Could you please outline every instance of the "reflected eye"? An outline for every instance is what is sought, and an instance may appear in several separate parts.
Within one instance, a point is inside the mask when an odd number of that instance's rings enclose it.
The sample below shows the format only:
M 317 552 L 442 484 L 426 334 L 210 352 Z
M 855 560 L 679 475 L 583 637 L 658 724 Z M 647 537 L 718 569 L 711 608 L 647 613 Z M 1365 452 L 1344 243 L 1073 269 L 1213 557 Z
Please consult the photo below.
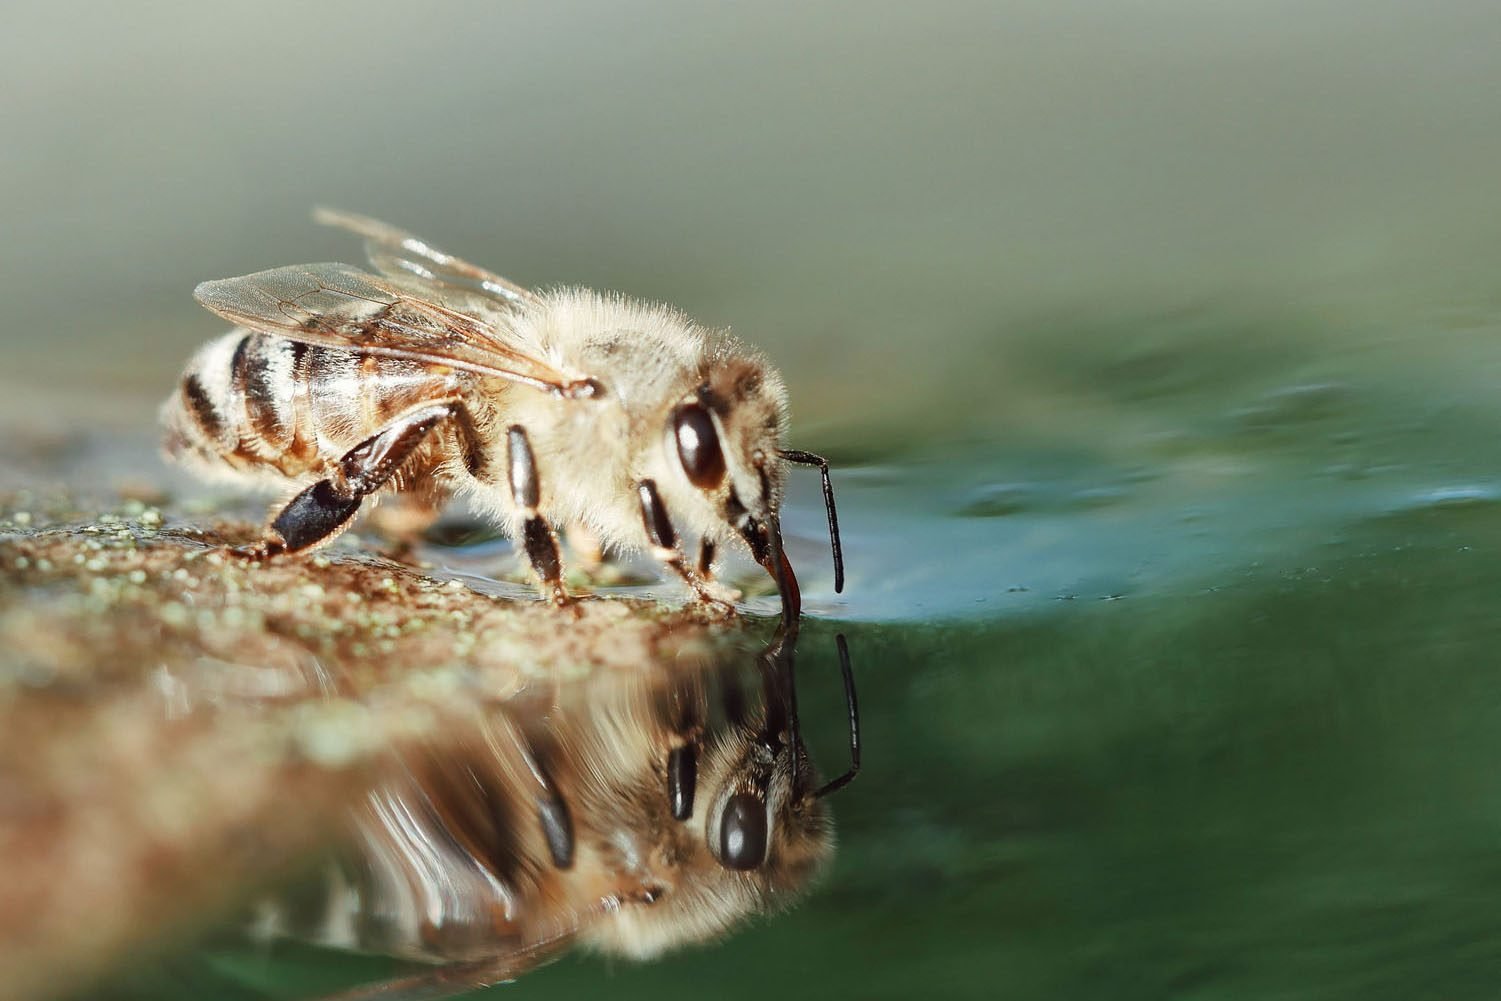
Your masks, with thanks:
M 730 798 L 721 817 L 719 836 L 719 860 L 726 868 L 743 871 L 758 868 L 765 859 L 767 848 L 767 820 L 765 806 L 759 798 L 750 793 L 739 793 Z
M 673 428 L 679 457 L 685 472 L 692 483 L 702 489 L 714 489 L 723 480 L 726 469 L 725 461 L 713 423 L 707 410 L 697 403 L 689 403 L 678 408 L 673 415 Z

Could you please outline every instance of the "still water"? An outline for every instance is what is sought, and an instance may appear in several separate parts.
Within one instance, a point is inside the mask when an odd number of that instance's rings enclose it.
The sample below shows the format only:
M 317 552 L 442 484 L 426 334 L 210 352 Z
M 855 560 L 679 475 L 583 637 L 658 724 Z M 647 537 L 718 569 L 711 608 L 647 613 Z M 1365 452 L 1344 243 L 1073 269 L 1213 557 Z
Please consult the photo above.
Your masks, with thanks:
M 644 965 L 573 955 L 496 991 L 539 997 L 714 997 L 1311 998 L 1493 997 L 1501 966 L 1501 701 L 1494 652 L 1501 644 L 1501 466 L 1494 457 L 1494 379 L 1501 367 L 1495 327 L 1468 319 L 1390 338 L 1301 340 L 1242 325 L 1180 324 L 1153 336 L 1062 335 L 1031 346 L 1029 385 L 1005 404 L 1044 418 L 913 442 L 873 435 L 817 442 L 835 457 L 850 577 L 844 596 L 833 596 L 816 481 L 797 487 L 787 520 L 810 616 L 797 651 L 802 736 L 826 774 L 844 766 L 844 704 L 833 635 L 847 635 L 860 695 L 865 769 L 832 803 L 839 843 L 831 868 L 795 911 L 753 922 L 724 941 Z M 122 997 L 302 997 L 396 971 L 391 963 L 303 946 L 206 948 L 121 986 Z M 428 555 L 459 568 L 477 558 L 460 547 Z

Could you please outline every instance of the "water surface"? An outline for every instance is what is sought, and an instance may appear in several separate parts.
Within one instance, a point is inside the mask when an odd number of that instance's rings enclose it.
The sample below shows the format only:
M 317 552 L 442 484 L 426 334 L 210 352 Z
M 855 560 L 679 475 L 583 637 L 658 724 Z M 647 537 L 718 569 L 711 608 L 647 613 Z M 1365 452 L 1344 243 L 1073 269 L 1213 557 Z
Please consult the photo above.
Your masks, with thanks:
M 1487 383 L 1499 355 L 1489 331 L 1431 332 L 1448 354 L 1422 355 L 1420 334 L 1338 350 L 1294 345 L 1284 354 L 1200 331 L 1158 353 L 1086 340 L 1065 351 L 1035 395 L 1058 419 L 915 443 L 833 441 L 850 574 L 846 595 L 833 596 L 815 481 L 798 485 L 787 518 L 811 616 L 800 647 L 802 730 L 827 770 L 845 753 L 833 632 L 849 636 L 864 711 L 865 771 L 835 802 L 841 847 L 828 879 L 793 913 L 760 922 L 723 943 L 642 966 L 572 956 L 513 987 L 543 999 L 606 990 L 621 998 L 794 996 L 1091 998 L 1232 997 L 1342 998 L 1491 997 L 1501 971 L 1501 695 L 1493 655 L 1501 641 L 1501 469 L 1491 454 L 1495 417 Z M 291 946 L 203 953 L 170 976 L 183 998 L 234 990 L 292 998 L 380 975 L 390 965 Z

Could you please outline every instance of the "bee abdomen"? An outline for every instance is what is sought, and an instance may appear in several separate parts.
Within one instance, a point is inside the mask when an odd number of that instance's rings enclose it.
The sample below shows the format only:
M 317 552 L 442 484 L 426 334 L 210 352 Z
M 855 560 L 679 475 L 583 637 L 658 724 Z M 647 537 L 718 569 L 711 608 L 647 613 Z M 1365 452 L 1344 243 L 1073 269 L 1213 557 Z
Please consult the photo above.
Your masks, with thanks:
M 454 379 L 416 364 L 309 345 L 279 337 L 236 329 L 204 346 L 190 361 L 177 391 L 164 408 L 168 454 L 238 472 L 269 472 L 295 479 L 325 470 L 334 460 L 408 409 L 458 391 Z
M 299 444 L 299 404 L 298 375 L 307 351 L 306 345 L 256 334 L 245 334 L 237 343 L 231 359 L 231 381 L 242 397 L 244 430 L 249 432 L 251 440 L 259 443 L 267 454 L 279 455 Z M 303 442 L 311 445 L 307 435 L 302 435 Z M 242 434 L 239 439 L 242 443 L 247 436 Z
M 293 477 L 320 466 L 317 435 L 313 432 L 305 378 L 299 378 L 299 369 L 305 368 L 308 346 L 277 338 L 236 329 L 204 346 L 191 359 L 176 393 L 162 410 L 167 428 L 166 450 L 175 458 L 189 457 L 238 470 L 266 467 Z

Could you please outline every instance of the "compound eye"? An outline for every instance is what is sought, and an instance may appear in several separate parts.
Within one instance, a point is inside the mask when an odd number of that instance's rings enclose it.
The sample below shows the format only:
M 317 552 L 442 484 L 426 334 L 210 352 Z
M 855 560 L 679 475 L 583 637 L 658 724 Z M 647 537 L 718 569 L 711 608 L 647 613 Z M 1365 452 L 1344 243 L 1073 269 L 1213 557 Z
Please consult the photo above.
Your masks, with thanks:
M 750 793 L 740 793 L 730 797 L 721 817 L 718 842 L 718 857 L 722 865 L 729 869 L 744 871 L 758 868 L 765 860 L 768 839 L 766 807 L 758 797 Z
M 716 488 L 723 480 L 726 470 L 725 460 L 713 422 L 707 410 L 700 404 L 690 403 L 679 407 L 673 415 L 673 428 L 679 457 L 685 473 L 694 485 L 705 490 Z

